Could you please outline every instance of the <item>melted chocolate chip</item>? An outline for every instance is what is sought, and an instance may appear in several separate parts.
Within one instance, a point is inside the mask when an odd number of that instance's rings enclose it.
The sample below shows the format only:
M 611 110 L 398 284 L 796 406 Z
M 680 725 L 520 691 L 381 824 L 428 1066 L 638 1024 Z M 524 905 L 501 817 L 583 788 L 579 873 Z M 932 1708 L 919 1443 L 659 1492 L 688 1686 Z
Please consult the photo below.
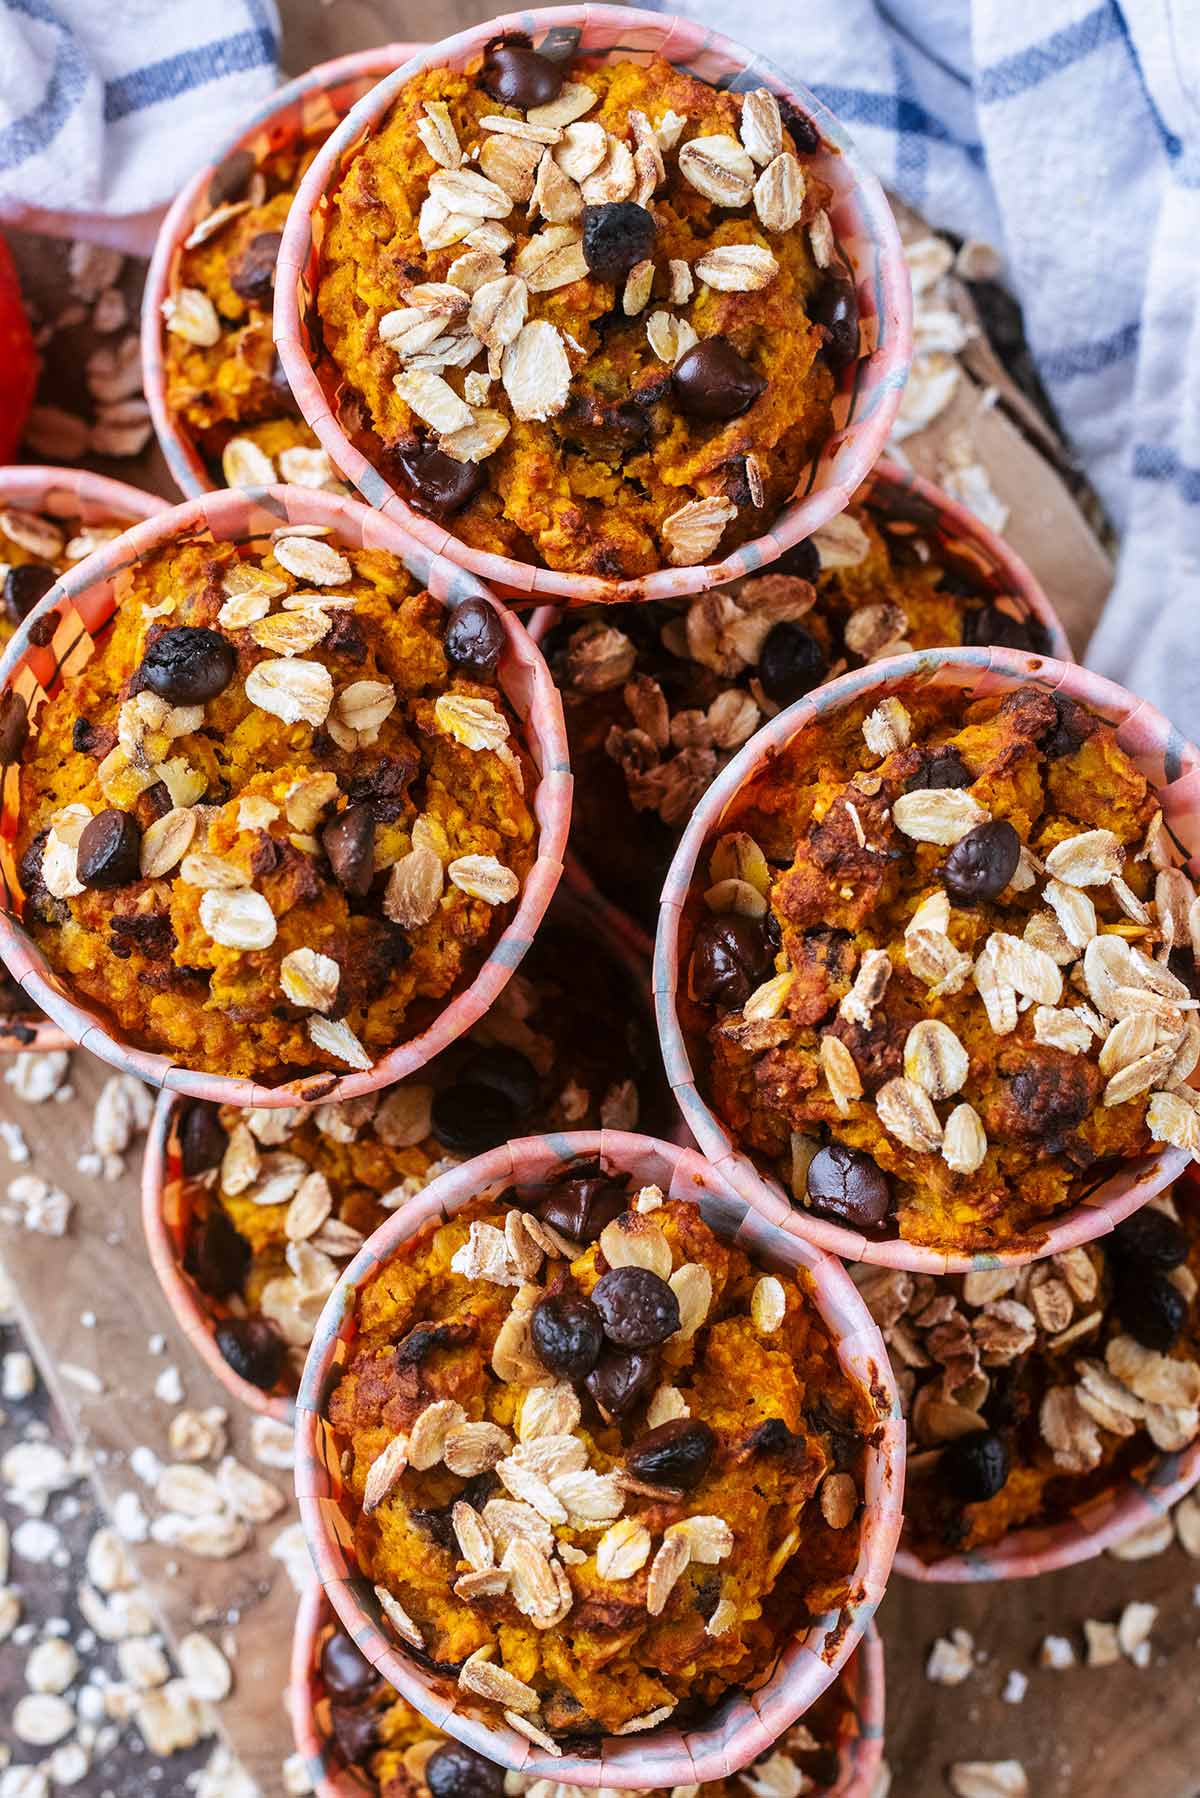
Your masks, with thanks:
M 237 201 L 244 197 L 245 191 L 257 166 L 255 158 L 249 150 L 242 148 L 232 152 L 215 167 L 210 178 L 208 190 L 208 204 L 212 208 Z
M 231 642 L 217 631 L 196 626 L 179 626 L 165 631 L 148 647 L 138 671 L 141 685 L 178 707 L 201 704 L 223 692 L 233 678 L 236 668 L 236 652 Z
M 1006 820 L 992 819 L 967 832 L 950 850 L 939 871 L 944 886 L 955 900 L 968 904 L 997 897 L 1011 880 L 1020 859 L 1021 840 L 1013 825 Z
M 215 1340 L 220 1353 L 234 1372 L 260 1390 L 269 1391 L 276 1385 L 283 1371 L 286 1358 L 286 1348 L 283 1340 L 264 1319 L 256 1317 L 226 1319 L 217 1327 Z
M 924 755 L 918 768 L 906 781 L 905 791 L 932 789 L 936 790 L 960 788 L 972 784 L 973 776 L 957 749 L 950 745 L 931 750 Z
M 607 1347 L 585 1382 L 588 1392 L 607 1421 L 622 1417 L 651 1392 L 658 1379 L 658 1359 L 655 1354 L 636 1351 L 629 1353 Z
M 185 1110 L 179 1129 L 179 1142 L 183 1171 L 186 1176 L 194 1177 L 219 1164 L 228 1144 L 228 1135 L 220 1121 L 217 1107 L 207 1102 L 197 1100 L 190 1103 Z
M 600 1315 L 606 1337 L 620 1348 L 643 1349 L 661 1344 L 680 1327 L 679 1299 L 668 1283 L 649 1269 L 628 1265 L 611 1271 L 602 1276 L 593 1290 L 592 1302 Z
M 50 647 L 62 616 L 57 608 L 52 608 L 47 614 L 33 619 L 29 626 L 29 641 L 31 645 L 42 648 Z
M 859 317 L 857 296 L 853 281 L 844 270 L 838 269 L 829 275 L 815 297 L 810 310 L 811 319 L 825 329 L 826 337 L 822 352 L 825 360 L 835 374 L 858 359 L 859 351 Z
M 357 804 L 349 807 L 324 827 L 321 834 L 321 840 L 335 877 L 341 887 L 355 897 L 364 897 L 370 888 L 374 873 L 374 818 L 369 804 Z
M 1146 1206 L 1118 1224 L 1104 1244 L 1110 1256 L 1121 1262 L 1134 1262 L 1148 1269 L 1169 1271 L 1185 1263 L 1188 1253 L 1187 1237 L 1181 1226 L 1165 1212 L 1153 1207 Z
M 819 550 L 811 538 L 806 538 L 791 547 L 767 567 L 763 572 L 791 575 L 815 583 L 819 576 L 821 567 Z
M 648 1483 L 690 1490 L 703 1478 L 711 1464 L 716 1446 L 716 1437 L 710 1426 L 699 1419 L 676 1418 L 644 1434 L 632 1444 L 626 1457 L 627 1468 L 635 1477 Z
M 471 1055 L 463 1065 L 459 1076 L 460 1082 L 492 1088 L 501 1093 L 509 1100 L 518 1118 L 524 1120 L 530 1117 L 538 1101 L 541 1083 L 538 1074 L 526 1057 L 516 1050 L 502 1045 L 483 1047 Z
M 892 1215 L 892 1195 L 887 1177 L 871 1156 L 838 1143 L 831 1143 L 818 1151 L 808 1167 L 806 1189 L 811 1208 L 819 1215 L 868 1235 L 877 1235 L 886 1230 Z
M 963 616 L 963 643 L 972 646 L 997 646 L 1043 654 L 1046 637 L 1033 618 L 1020 619 L 997 605 L 989 603 L 981 607 L 968 610 Z
M 330 1720 L 332 1733 L 338 1752 L 349 1767 L 363 1763 L 378 1745 L 379 1729 L 379 1713 L 374 1709 L 351 1706 L 334 1702 L 330 1708 Z
M 544 1221 L 574 1241 L 585 1243 L 595 1241 L 605 1226 L 628 1208 L 628 1184 L 604 1174 L 598 1163 L 583 1165 L 557 1184 L 537 1206 L 537 1215 Z
M 783 619 L 772 627 L 763 641 L 759 661 L 759 677 L 766 695 L 778 705 L 785 706 L 804 696 L 824 679 L 828 666 L 826 654 L 819 642 L 800 622 Z
M 692 991 L 699 1002 L 729 1009 L 739 1008 L 771 967 L 771 956 L 762 926 L 756 921 L 734 913 L 717 917 L 705 918 L 698 927 L 694 941 L 691 968 Z
M 560 1294 L 547 1297 L 534 1306 L 530 1320 L 533 1344 L 539 1358 L 548 1369 L 562 1378 L 573 1382 L 585 1379 L 595 1365 L 603 1347 L 604 1333 L 600 1315 L 595 1306 L 586 1299 Z
M 788 133 L 798 154 L 811 155 L 816 153 L 820 146 L 820 133 L 811 118 L 782 94 L 777 99 L 784 128 Z
M 458 461 L 429 444 L 417 443 L 396 453 L 395 465 L 407 491 L 407 497 L 415 509 L 440 519 L 454 515 L 465 507 L 486 485 L 486 475 L 479 464 Z
M 264 306 L 270 303 L 273 295 L 275 272 L 282 235 L 277 230 L 255 234 L 236 263 L 229 270 L 230 285 L 239 296 L 248 302 Z
M 1117 1282 L 1114 1298 L 1116 1312 L 1124 1328 L 1142 1345 L 1159 1353 L 1168 1354 L 1177 1343 L 1187 1321 L 1188 1301 L 1166 1272 L 1130 1263 L 1122 1270 Z
M 656 225 L 652 214 L 644 207 L 627 199 L 604 204 L 585 205 L 582 219 L 582 251 L 589 269 L 599 280 L 615 282 L 620 280 L 638 263 L 652 257 L 656 235 Z
M 56 571 L 48 565 L 38 562 L 31 562 L 7 568 L 4 577 L 3 594 L 5 611 L 14 625 L 20 624 L 46 594 L 57 578 Z
M 227 1213 L 218 1206 L 202 1219 L 194 1219 L 188 1235 L 184 1258 L 185 1270 L 204 1294 L 222 1300 L 240 1288 L 251 1258 L 250 1244 L 237 1231 Z
M 727 338 L 719 335 L 701 340 L 675 364 L 672 378 L 674 390 L 682 411 L 688 416 L 705 419 L 728 420 L 745 413 L 766 389 L 767 381 L 744 359 Z
M 947 1444 L 938 1463 L 938 1473 L 952 1496 L 961 1504 L 985 1502 L 1000 1492 L 1009 1477 L 1010 1459 L 1007 1444 L 1001 1436 L 989 1431 L 961 1437 Z
M 94 889 L 109 889 L 127 884 L 139 878 L 139 855 L 141 835 L 133 816 L 114 808 L 108 808 L 92 817 L 82 831 L 78 845 L 77 876 L 84 886 Z
M 292 391 L 281 358 L 275 349 L 268 375 L 268 380 L 283 412 L 293 416 L 300 416 L 300 408 Z
M 29 722 L 25 703 L 21 696 L 10 688 L 0 699 L 0 764 L 10 764 L 19 760 L 29 734 Z
M 1056 760 L 1075 753 L 1096 730 L 1098 720 L 1075 702 L 1056 692 L 1053 697 L 1057 721 L 1055 727 L 1042 741 L 1040 746 L 1047 760 Z
M 370 1695 L 379 1683 L 379 1676 L 358 1647 L 344 1631 L 336 1630 L 324 1642 L 320 1657 L 320 1673 L 326 1690 L 331 1697 L 344 1701 L 360 1701 Z
M 449 616 L 443 640 L 446 655 L 453 664 L 476 680 L 488 680 L 494 677 L 505 642 L 504 628 L 493 607 L 483 598 L 471 597 L 454 607 Z
M 433 1798 L 498 1798 L 504 1789 L 504 1769 L 460 1742 L 448 1741 L 437 1748 L 425 1765 L 424 1780 Z
M 548 104 L 560 94 L 564 78 L 564 69 L 524 44 L 502 41 L 491 48 L 480 70 L 479 79 L 486 92 L 499 103 L 524 111 Z

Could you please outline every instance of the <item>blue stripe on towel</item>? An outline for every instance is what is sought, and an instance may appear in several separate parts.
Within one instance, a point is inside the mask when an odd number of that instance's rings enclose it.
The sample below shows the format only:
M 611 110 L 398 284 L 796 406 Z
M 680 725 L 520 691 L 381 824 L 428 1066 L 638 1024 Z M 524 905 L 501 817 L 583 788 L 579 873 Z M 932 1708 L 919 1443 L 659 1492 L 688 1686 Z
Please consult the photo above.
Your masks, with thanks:
M 1039 369 L 1044 379 L 1051 381 L 1063 381 L 1100 372 L 1135 354 L 1140 339 L 1140 320 L 1134 320 L 1104 338 L 1081 342 L 1041 354 L 1037 358 Z
M 87 84 L 87 65 L 76 43 L 43 0 L 4 0 L 8 9 L 25 15 L 62 33 L 55 53 L 54 62 L 42 99 L 28 111 L 0 127 L 0 170 L 11 169 L 41 153 L 54 141 L 79 102 Z
M 982 104 L 1011 99 L 1063 71 L 1104 45 L 1124 37 L 1123 23 L 1118 10 L 1111 0 L 1105 1 L 1072 24 L 1062 28 L 1040 42 L 1003 58 L 980 71 L 976 84 L 977 99 Z
M 105 119 L 108 124 L 204 85 L 242 71 L 275 62 L 276 43 L 272 29 L 259 27 L 165 58 L 105 85 Z

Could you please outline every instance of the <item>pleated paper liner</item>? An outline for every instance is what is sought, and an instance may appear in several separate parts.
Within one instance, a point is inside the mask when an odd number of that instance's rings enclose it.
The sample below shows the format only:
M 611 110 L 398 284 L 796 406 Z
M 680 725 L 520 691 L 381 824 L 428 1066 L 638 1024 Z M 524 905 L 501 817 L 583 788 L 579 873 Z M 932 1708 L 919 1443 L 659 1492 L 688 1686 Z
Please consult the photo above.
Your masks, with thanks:
M 86 524 L 124 526 L 167 509 L 165 500 L 121 482 L 78 468 L 24 465 L 0 467 L 0 510 L 29 510 L 60 521 L 77 518 Z M 71 1047 L 70 1038 L 48 1018 L 33 1011 L 26 1016 L 0 1018 L 0 1055 L 32 1051 L 43 1052 Z M 86 566 L 83 559 L 73 566 L 73 571 Z
M 315 1798 L 361 1798 L 373 1789 L 343 1764 L 331 1742 L 330 1705 L 320 1672 L 320 1650 L 338 1622 L 320 1585 L 314 1582 L 300 1599 L 293 1638 L 289 1692 L 289 1708 L 297 1749 L 303 1757 Z M 885 1720 L 885 1658 L 882 1640 L 873 1621 L 837 1679 L 850 1706 L 849 1727 L 838 1742 L 838 1772 L 833 1784 L 812 1788 L 810 1798 L 868 1798 L 882 1758 Z
M 692 593 L 759 569 L 841 511 L 878 456 L 894 421 L 912 353 L 911 288 L 896 225 L 881 188 L 840 123 L 818 99 L 749 50 L 690 19 L 608 5 L 560 7 L 503 15 L 424 49 L 356 105 L 310 165 L 290 212 L 278 260 L 274 337 L 284 369 L 303 414 L 338 468 L 373 506 L 400 518 L 422 542 L 489 581 L 500 595 L 518 603 L 546 599 L 576 604 L 670 597 Z M 633 580 L 614 580 L 559 572 L 471 548 L 445 527 L 414 511 L 387 478 L 350 442 L 331 410 L 338 378 L 319 363 L 316 295 L 330 200 L 348 165 L 383 121 L 403 87 L 423 71 L 445 65 L 460 71 L 479 60 L 492 37 L 515 30 L 596 63 L 612 59 L 646 63 L 659 56 L 706 82 L 741 93 L 765 85 L 813 118 L 826 143 L 810 162 L 835 193 L 830 212 L 835 238 L 856 283 L 862 354 L 838 376 L 833 432 L 771 528 L 719 562 L 681 568 L 667 567 Z
M 173 292 L 186 238 L 213 209 L 208 198 L 210 180 L 218 167 L 234 152 L 247 149 L 258 163 L 293 141 L 313 139 L 331 132 L 353 105 L 385 75 L 402 64 L 419 46 L 399 42 L 353 53 L 317 65 L 276 92 L 179 193 L 160 225 L 144 288 L 141 322 L 143 385 L 159 443 L 173 478 L 188 499 L 219 487 L 186 422 L 168 405 L 166 394 L 164 300 Z
M 652 1138 L 609 1131 L 525 1138 L 447 1172 L 374 1234 L 347 1269 L 320 1318 L 297 1400 L 296 1481 L 303 1525 L 319 1578 L 342 1623 L 374 1667 L 429 1721 L 505 1767 L 578 1785 L 647 1788 L 721 1779 L 752 1761 L 806 1711 L 844 1666 L 874 1612 L 885 1586 L 900 1526 L 905 1431 L 893 1377 L 879 1332 L 839 1261 L 792 1233 L 779 1231 L 738 1197 L 695 1152 Z M 514 1187 L 531 1201 L 574 1159 L 598 1156 L 639 1184 L 654 1183 L 670 1198 L 698 1204 L 707 1224 L 769 1272 L 809 1271 L 814 1299 L 844 1370 L 871 1395 L 879 1420 L 868 1447 L 860 1553 L 845 1605 L 795 1634 L 758 1690 L 728 1697 L 705 1726 L 685 1731 L 665 1725 L 637 1736 L 603 1738 L 596 1753 L 550 1756 L 510 1728 L 482 1718 L 478 1704 L 451 1679 L 428 1670 L 392 1638 L 369 1582 L 357 1570 L 336 1442 L 323 1408 L 354 1346 L 356 1294 L 404 1245 L 437 1226 L 481 1194 Z
M 512 614 L 497 606 L 506 637 L 497 679 L 517 718 L 522 741 L 538 777 L 529 801 L 538 827 L 538 853 L 510 920 L 472 981 L 449 1000 L 431 1024 L 398 1045 L 366 1072 L 322 1071 L 275 1086 L 190 1069 L 123 1039 L 106 1011 L 76 995 L 52 970 L 19 921 L 20 887 L 13 851 L 20 799 L 15 769 L 5 771 L 3 828 L 0 834 L 0 954 L 17 981 L 73 1042 L 154 1086 L 221 1104 L 272 1106 L 347 1099 L 380 1089 L 413 1072 L 476 1022 L 496 999 L 526 951 L 558 884 L 570 813 L 571 784 L 560 701 L 540 653 Z M 54 584 L 0 656 L 0 690 L 20 693 L 33 719 L 46 696 L 85 665 L 115 614 L 119 572 L 170 543 L 207 536 L 219 541 L 242 541 L 288 524 L 329 526 L 330 541 L 349 548 L 379 548 L 397 556 L 419 582 L 450 609 L 472 596 L 496 604 L 486 589 L 468 573 L 413 542 L 395 522 L 346 497 L 292 486 L 208 494 L 141 523 Z M 54 638 L 45 648 L 32 641 L 55 619 Z
M 681 916 L 700 856 L 720 828 L 731 801 L 765 763 L 805 730 L 820 729 L 843 708 L 931 685 L 963 692 L 965 703 L 1030 685 L 1071 698 L 1114 725 L 1119 744 L 1156 789 L 1167 826 L 1184 864 L 1200 867 L 1200 753 L 1154 707 L 1088 670 L 1050 658 L 995 647 L 924 651 L 883 661 L 844 675 L 787 709 L 756 734 L 709 788 L 695 810 L 664 885 L 655 954 L 655 994 L 660 1036 L 671 1085 L 702 1152 L 750 1205 L 786 1229 L 844 1258 L 935 1275 L 1023 1265 L 1099 1238 L 1179 1176 L 1190 1160 L 1186 1151 L 1164 1146 L 1121 1164 L 1023 1242 L 989 1252 L 947 1252 L 893 1238 L 873 1240 L 795 1204 L 776 1176 L 758 1166 L 699 1092 L 677 1010 Z

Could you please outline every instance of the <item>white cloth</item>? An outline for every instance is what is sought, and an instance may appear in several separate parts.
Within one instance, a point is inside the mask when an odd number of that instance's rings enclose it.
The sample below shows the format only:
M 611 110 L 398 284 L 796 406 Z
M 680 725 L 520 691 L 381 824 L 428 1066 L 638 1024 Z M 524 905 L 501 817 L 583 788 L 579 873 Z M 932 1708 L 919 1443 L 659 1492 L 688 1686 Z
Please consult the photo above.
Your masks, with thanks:
M 69 230 L 75 222 L 84 236 L 91 215 L 106 214 L 108 240 L 122 242 L 121 224 L 162 206 L 269 94 L 277 82 L 279 23 L 274 0 L 5 0 L 0 12 L 0 217 L 9 222 Z
M 938 227 L 991 242 L 1005 255 L 1008 280 L 1021 303 L 1033 355 L 1064 428 L 1123 539 L 1116 588 L 1085 658 L 1093 666 L 1162 707 L 1194 740 L 1200 735 L 1200 8 L 1195 0 L 848 0 L 760 0 L 749 10 L 728 0 L 674 0 L 676 8 L 752 45 L 808 86 L 838 114 L 884 181 Z

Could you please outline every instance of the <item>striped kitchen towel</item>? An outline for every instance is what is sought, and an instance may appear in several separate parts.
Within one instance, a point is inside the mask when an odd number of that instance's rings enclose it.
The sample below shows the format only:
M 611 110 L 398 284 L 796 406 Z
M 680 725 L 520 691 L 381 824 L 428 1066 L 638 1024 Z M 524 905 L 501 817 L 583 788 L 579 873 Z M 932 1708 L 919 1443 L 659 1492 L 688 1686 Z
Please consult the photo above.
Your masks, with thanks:
M 1093 666 L 1159 704 L 1193 738 L 1200 737 L 1200 0 L 862 0 L 669 0 L 661 10 L 680 10 L 750 44 L 811 88 L 843 119 L 884 181 L 937 227 L 994 244 L 1005 258 L 1007 280 L 1021 302 L 1033 354 L 1060 421 L 1123 539 L 1116 588 L 1086 657 Z
M 4 0 L 0 8 L 0 220 L 104 239 L 128 249 L 144 242 L 146 218 L 171 199 L 180 186 L 276 85 L 280 21 L 273 0 Z

